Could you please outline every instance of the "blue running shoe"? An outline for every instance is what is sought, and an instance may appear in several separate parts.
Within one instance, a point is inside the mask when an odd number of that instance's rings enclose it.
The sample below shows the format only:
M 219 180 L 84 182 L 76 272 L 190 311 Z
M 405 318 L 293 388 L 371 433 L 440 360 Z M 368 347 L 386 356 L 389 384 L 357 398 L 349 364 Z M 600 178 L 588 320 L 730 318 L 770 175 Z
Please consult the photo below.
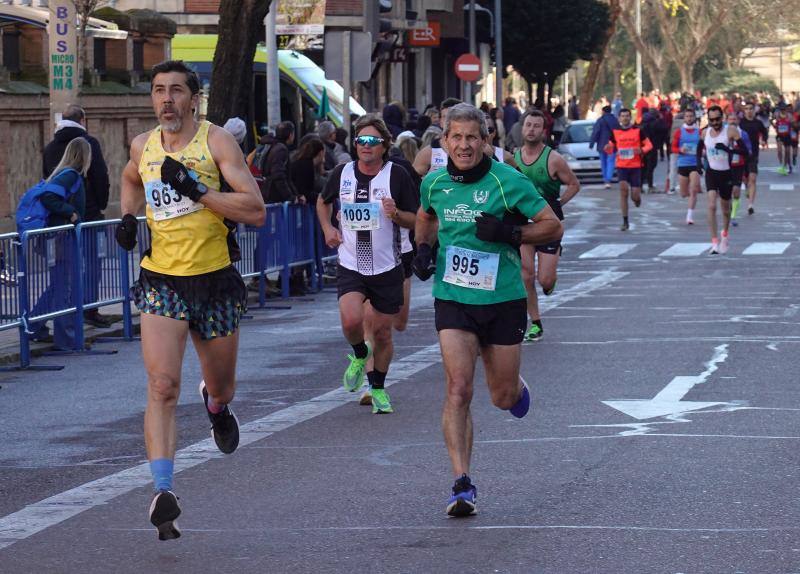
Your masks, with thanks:
M 452 489 L 452 494 L 449 500 L 446 511 L 449 516 L 456 517 L 466 517 L 477 513 L 476 507 L 477 489 L 471 482 L 470 478 L 464 473 L 461 478 L 457 479 Z
M 529 388 L 525 380 L 520 376 L 519 378 L 523 385 L 523 389 L 521 395 L 516 404 L 509 409 L 510 413 L 517 418 L 521 418 L 525 417 L 529 410 L 530 406 L 530 393 Z

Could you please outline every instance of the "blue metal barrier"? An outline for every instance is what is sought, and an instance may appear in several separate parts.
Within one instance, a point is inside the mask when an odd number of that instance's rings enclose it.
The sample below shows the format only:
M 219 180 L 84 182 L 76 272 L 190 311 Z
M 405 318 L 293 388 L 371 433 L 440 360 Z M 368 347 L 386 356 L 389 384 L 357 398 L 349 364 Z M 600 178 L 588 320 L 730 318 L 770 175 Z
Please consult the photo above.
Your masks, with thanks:
M 283 203 L 285 228 L 284 237 L 286 248 L 284 255 L 284 270 L 282 278 L 283 297 L 288 296 L 290 268 L 312 265 L 312 288 L 316 289 L 317 275 L 313 268 L 316 264 L 314 236 L 314 229 L 313 225 L 316 218 L 310 207 L 302 204 Z
M 82 350 L 83 319 L 76 304 L 81 291 L 80 270 L 80 260 L 75 229 L 71 224 L 25 232 L 22 236 L 22 256 L 20 260 L 20 287 L 19 291 L 20 307 L 20 367 L 30 368 L 30 352 L 29 337 L 43 336 L 47 334 L 46 321 L 54 318 L 54 342 L 65 347 L 71 341 L 70 349 Z M 67 315 L 72 315 L 72 321 L 64 320 Z
M 19 299 L 18 272 L 18 263 L 21 244 L 17 233 L 0 234 L 0 331 L 17 328 L 21 325 L 21 317 Z
M 136 218 L 138 222 L 137 245 L 131 252 L 126 251 L 114 241 L 117 251 L 117 255 L 120 261 L 120 281 L 123 315 L 123 338 L 129 341 L 134 339 L 131 307 L 132 299 L 129 291 L 134 282 L 138 279 L 141 261 L 146 251 L 150 249 L 151 243 L 151 237 L 145 216 L 141 216 Z M 112 225 L 116 226 L 121 220 L 113 220 Z
M 26 232 L 21 237 L 15 233 L 0 235 L 0 331 L 17 328 L 20 336 L 20 368 L 31 368 L 30 338 L 38 332 L 44 335 L 47 321 L 54 320 L 55 343 L 63 347 L 67 340 L 72 351 L 84 352 L 83 311 L 122 303 L 124 339 L 132 340 L 133 334 L 130 288 L 139 275 L 141 260 L 152 243 L 145 217 L 139 217 L 137 247 L 129 253 L 118 246 L 114 237 L 118 219 L 55 227 Z M 312 288 L 316 289 L 322 277 L 322 264 L 336 258 L 336 250 L 325 248 L 313 206 L 286 203 L 266 205 L 266 223 L 259 227 L 239 225 L 235 232 L 243 258 L 234 264 L 244 278 L 259 278 L 259 305 L 265 307 L 266 274 L 281 272 L 283 297 L 289 297 L 289 278 L 293 267 L 311 266 Z

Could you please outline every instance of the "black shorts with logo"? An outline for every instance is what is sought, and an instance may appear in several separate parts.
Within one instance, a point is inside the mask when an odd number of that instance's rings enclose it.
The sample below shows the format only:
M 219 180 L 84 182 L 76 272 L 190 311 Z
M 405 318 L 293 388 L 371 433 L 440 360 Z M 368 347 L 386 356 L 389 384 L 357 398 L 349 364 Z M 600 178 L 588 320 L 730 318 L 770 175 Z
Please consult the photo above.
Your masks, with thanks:
M 480 346 L 497 345 L 516 345 L 522 342 L 527 324 L 527 299 L 522 299 L 486 305 L 472 305 L 436 298 L 435 303 L 435 323 L 437 331 L 452 329 L 467 331 L 475 334 L 478 338 Z
M 560 255 L 563 250 L 560 239 L 555 241 L 539 245 L 535 245 L 535 251 L 553 255 Z M 563 209 L 559 199 L 544 197 L 548 204 L 560 221 L 564 221 Z
M 386 272 L 375 275 L 365 275 L 338 265 L 337 274 L 337 289 L 339 298 L 350 292 L 358 292 L 364 295 L 370 302 L 373 308 L 380 313 L 392 315 L 398 313 L 404 302 L 403 284 L 405 278 L 402 264 Z
M 732 170 L 720 171 L 715 170 L 708 168 L 705 173 L 706 191 L 716 191 L 721 199 L 726 200 L 730 200 L 732 196 Z

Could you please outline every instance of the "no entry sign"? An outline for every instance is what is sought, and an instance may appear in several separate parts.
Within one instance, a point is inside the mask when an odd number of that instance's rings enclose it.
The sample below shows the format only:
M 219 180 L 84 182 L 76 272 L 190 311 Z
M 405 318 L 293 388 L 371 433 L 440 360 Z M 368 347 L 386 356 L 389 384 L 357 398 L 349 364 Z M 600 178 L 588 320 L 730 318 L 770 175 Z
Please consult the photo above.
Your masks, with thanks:
M 460 56 L 455 63 L 455 73 L 458 78 L 464 81 L 469 82 L 477 81 L 481 76 L 481 67 L 479 58 L 472 54 L 467 53 Z

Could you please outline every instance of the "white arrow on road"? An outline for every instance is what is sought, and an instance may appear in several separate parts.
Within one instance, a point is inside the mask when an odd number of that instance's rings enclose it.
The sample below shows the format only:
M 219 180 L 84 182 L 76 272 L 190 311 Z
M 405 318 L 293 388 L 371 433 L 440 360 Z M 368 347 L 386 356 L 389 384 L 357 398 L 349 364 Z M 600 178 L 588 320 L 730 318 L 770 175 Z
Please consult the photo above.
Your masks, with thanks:
M 727 404 L 723 402 L 682 401 L 683 397 L 696 385 L 705 383 L 710 375 L 718 369 L 718 365 L 725 361 L 728 355 L 726 343 L 716 347 L 711 359 L 706 365 L 706 370 L 698 376 L 677 376 L 653 398 L 648 400 L 623 400 L 603 401 L 603 403 L 638 420 L 642 420 L 676 414 Z

